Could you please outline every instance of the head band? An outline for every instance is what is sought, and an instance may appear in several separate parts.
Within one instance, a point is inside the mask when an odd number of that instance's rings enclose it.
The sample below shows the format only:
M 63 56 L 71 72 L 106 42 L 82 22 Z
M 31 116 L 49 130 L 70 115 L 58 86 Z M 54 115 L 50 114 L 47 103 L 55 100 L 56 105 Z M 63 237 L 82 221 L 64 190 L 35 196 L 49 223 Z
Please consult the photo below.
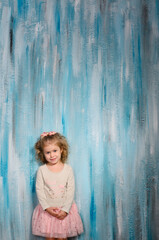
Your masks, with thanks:
M 50 132 L 43 132 L 40 137 L 41 137 L 41 139 L 46 136 L 56 135 L 55 134 L 57 133 L 53 131 Z

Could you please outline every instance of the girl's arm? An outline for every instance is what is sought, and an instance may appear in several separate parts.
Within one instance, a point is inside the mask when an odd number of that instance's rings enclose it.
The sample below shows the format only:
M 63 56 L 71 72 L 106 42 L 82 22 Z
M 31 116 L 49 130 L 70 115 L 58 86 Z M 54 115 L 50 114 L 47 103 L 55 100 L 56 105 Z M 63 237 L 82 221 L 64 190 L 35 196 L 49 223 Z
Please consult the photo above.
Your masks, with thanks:
M 75 187 L 75 183 L 73 171 L 71 167 L 70 166 L 69 176 L 68 174 L 67 189 L 67 193 L 66 193 L 67 195 L 66 200 L 64 206 L 60 209 L 65 212 L 67 213 L 65 214 L 69 213 L 69 211 L 72 205 L 74 198 Z
M 39 167 L 38 173 L 37 171 L 36 184 L 36 191 L 39 202 L 43 209 L 44 210 L 50 207 L 48 203 L 47 202 L 47 201 L 44 190 L 44 181 L 41 169 Z
M 66 200 L 64 205 L 61 209 L 56 217 L 60 220 L 63 220 L 68 214 L 73 202 L 74 198 L 75 187 L 75 183 L 73 171 L 71 167 L 70 166 L 69 173 L 67 183 L 67 188 L 66 193 L 67 195 Z

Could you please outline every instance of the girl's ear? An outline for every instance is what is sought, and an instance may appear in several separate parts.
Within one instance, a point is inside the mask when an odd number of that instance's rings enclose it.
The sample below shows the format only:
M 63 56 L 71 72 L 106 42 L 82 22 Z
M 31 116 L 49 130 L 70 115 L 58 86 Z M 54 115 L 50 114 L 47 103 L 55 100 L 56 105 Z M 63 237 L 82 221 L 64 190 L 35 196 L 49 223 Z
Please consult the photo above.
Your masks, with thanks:
M 60 152 L 62 153 L 63 152 L 63 148 L 61 148 Z

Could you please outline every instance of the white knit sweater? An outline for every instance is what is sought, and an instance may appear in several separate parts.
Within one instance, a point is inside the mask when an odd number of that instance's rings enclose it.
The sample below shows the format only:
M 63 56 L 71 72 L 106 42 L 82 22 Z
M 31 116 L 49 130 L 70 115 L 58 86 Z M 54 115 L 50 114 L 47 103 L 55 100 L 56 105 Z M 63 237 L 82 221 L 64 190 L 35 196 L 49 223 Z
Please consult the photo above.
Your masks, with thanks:
M 39 202 L 44 210 L 49 207 L 58 207 L 62 210 L 68 213 L 72 205 L 74 198 L 75 184 L 73 171 L 70 165 L 64 164 L 64 165 L 63 169 L 59 172 L 53 172 L 48 168 L 46 164 L 45 164 L 38 168 L 36 183 L 36 190 Z

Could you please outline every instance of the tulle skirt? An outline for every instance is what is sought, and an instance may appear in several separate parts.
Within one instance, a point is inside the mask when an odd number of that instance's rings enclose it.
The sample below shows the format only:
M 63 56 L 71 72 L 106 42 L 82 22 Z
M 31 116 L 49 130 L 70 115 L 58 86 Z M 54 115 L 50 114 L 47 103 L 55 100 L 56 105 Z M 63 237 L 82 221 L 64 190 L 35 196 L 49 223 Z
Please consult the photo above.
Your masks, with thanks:
M 32 232 L 34 235 L 51 238 L 64 238 L 77 236 L 83 232 L 83 225 L 80 216 L 79 216 L 77 207 L 75 203 L 73 203 L 73 204 L 68 215 L 62 220 L 57 219 L 57 218 L 50 215 L 50 214 L 43 210 L 40 204 L 36 207 L 33 213 L 32 222 Z

